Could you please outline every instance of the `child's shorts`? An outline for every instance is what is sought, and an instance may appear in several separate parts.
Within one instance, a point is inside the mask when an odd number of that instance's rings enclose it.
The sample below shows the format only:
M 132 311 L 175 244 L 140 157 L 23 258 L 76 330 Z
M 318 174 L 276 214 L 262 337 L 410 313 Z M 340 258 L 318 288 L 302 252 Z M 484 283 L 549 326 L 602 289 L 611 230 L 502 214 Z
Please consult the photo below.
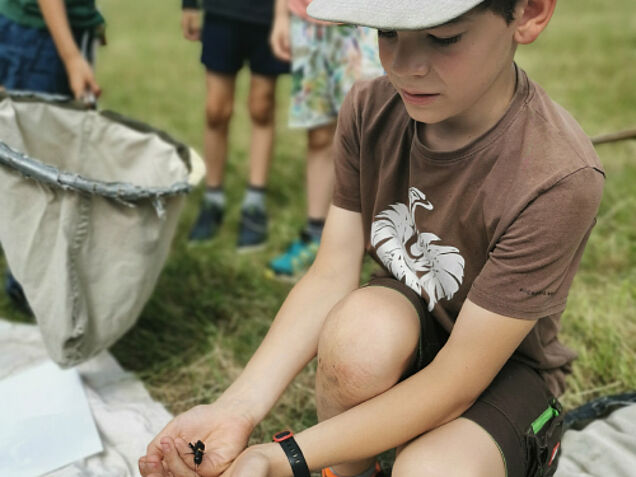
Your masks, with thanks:
M 550 392 L 545 382 L 533 368 L 515 359 L 510 359 L 488 387 L 473 405 L 461 416 L 475 422 L 487 432 L 496 443 L 503 457 L 508 477 L 543 477 L 552 476 L 556 470 L 560 451 L 560 442 L 563 429 L 563 414 L 561 405 Z M 429 364 L 447 340 L 448 334 L 427 310 L 425 301 L 409 287 L 392 277 L 372 278 L 366 286 L 381 286 L 393 289 L 401 293 L 413 304 L 420 318 L 421 328 L 420 340 L 416 358 L 416 364 L 405 377 L 416 372 Z
M 10 90 L 25 90 L 66 95 L 72 95 L 64 65 L 59 56 L 51 36 L 47 30 L 23 26 L 5 17 L 0 14 L 0 85 Z M 73 30 L 73 35 L 82 53 L 88 61 L 92 62 L 95 34 L 92 30 Z
M 270 26 L 266 24 L 259 24 L 206 13 L 201 34 L 202 49 L 201 61 L 208 71 L 224 74 L 236 74 L 242 67 L 245 62 L 249 62 L 250 70 L 256 74 L 266 76 L 275 76 L 289 72 L 289 64 L 277 59 L 273 54 L 269 45 L 269 38 Z
M 309 129 L 331 123 L 335 120 L 343 100 L 355 81 L 362 79 L 370 79 L 384 74 L 378 55 L 377 34 L 376 29 L 346 25 L 326 25 L 309 22 L 292 14 L 291 19 L 290 36 L 292 64 L 292 86 L 289 117 L 289 126 Z

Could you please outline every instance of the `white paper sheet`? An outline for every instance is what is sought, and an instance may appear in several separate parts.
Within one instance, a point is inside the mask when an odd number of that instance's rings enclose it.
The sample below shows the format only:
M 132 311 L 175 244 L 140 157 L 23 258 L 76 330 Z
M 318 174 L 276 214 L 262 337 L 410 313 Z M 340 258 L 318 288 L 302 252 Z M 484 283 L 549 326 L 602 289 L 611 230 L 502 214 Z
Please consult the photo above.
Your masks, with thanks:
M 36 477 L 88 456 L 101 452 L 103 448 L 78 374 L 75 369 L 63 370 L 49 359 L 38 365 L 0 381 L 0 476 L 23 477 Z

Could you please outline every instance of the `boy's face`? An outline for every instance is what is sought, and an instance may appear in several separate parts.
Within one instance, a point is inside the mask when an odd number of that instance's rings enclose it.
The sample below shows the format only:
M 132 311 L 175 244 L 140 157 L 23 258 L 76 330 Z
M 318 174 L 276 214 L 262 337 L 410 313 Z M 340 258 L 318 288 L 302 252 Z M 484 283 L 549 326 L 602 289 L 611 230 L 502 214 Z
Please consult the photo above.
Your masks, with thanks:
M 413 119 L 428 124 L 461 122 L 464 118 L 473 123 L 483 114 L 487 115 L 500 105 L 506 106 L 514 89 L 514 76 L 512 68 L 515 46 L 513 39 L 515 22 L 508 25 L 503 18 L 489 11 L 475 10 L 454 21 L 435 28 L 415 31 L 379 31 L 379 49 L 381 62 L 391 82 L 400 94 L 408 113 Z

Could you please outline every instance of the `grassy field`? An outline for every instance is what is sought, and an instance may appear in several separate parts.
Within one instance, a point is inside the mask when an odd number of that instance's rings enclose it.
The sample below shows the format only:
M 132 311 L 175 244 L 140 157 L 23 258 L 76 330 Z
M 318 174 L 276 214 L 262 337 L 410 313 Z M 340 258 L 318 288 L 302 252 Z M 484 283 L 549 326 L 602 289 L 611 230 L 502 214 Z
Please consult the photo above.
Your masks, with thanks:
M 271 239 L 266 250 L 255 255 L 236 255 L 234 246 L 240 202 L 247 173 L 249 123 L 245 107 L 247 75 L 240 74 L 231 138 L 231 155 L 227 171 L 228 215 L 221 235 L 209 244 L 198 248 L 187 246 L 186 235 L 195 217 L 200 189 L 189 196 L 169 258 L 154 294 L 135 327 L 111 349 L 123 366 L 139 375 L 155 399 L 160 400 L 173 414 L 214 399 L 235 377 L 259 343 L 290 286 L 264 279 L 263 270 L 268 259 L 296 235 L 304 220 L 304 134 L 286 128 L 289 77 L 279 81 L 277 119 L 280 124 L 268 198 L 271 215 Z M 563 401 L 571 407 L 600 395 L 636 389 L 636 188 L 636 140 L 597 147 L 608 176 L 597 225 L 586 251 L 563 318 L 562 339 L 580 354 Z M 549 29 L 535 44 L 520 48 L 518 62 L 552 97 L 572 112 L 590 136 L 636 126 L 636 5 L 633 0 L 615 0 L 610 8 L 598 0 L 560 1 Z M 99 53 L 98 76 L 105 93 L 100 105 L 151 123 L 201 151 L 202 141 L 204 85 L 198 45 L 183 40 L 179 30 L 179 2 L 109 0 L 101 3 L 108 22 L 109 44 Z M 265 439 L 285 425 L 299 430 L 315 422 L 312 388 L 313 370 L 311 366 L 296 379 L 288 393 L 256 431 L 253 440 Z M 29 321 L 10 307 L 5 295 L 0 295 L 0 316 L 19 321 Z

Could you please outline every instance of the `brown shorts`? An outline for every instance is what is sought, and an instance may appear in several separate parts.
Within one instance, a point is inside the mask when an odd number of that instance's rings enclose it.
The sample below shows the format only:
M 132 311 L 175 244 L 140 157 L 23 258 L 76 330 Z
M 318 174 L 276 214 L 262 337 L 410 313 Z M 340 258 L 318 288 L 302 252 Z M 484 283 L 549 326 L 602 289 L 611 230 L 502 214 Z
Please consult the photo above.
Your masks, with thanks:
M 493 381 L 472 406 L 462 416 L 478 424 L 491 436 L 498 446 L 504 460 L 507 477 L 544 477 L 551 476 L 555 473 L 560 453 L 560 441 L 562 433 L 563 417 L 562 407 L 549 390 L 546 383 L 536 371 L 526 364 L 512 358 L 505 365 Z M 421 329 L 415 365 L 405 377 L 418 371 L 430 363 L 447 340 L 448 334 L 427 310 L 425 301 L 415 292 L 403 283 L 391 277 L 371 278 L 367 286 L 381 286 L 393 289 L 401 293 L 412 303 L 420 318 Z

